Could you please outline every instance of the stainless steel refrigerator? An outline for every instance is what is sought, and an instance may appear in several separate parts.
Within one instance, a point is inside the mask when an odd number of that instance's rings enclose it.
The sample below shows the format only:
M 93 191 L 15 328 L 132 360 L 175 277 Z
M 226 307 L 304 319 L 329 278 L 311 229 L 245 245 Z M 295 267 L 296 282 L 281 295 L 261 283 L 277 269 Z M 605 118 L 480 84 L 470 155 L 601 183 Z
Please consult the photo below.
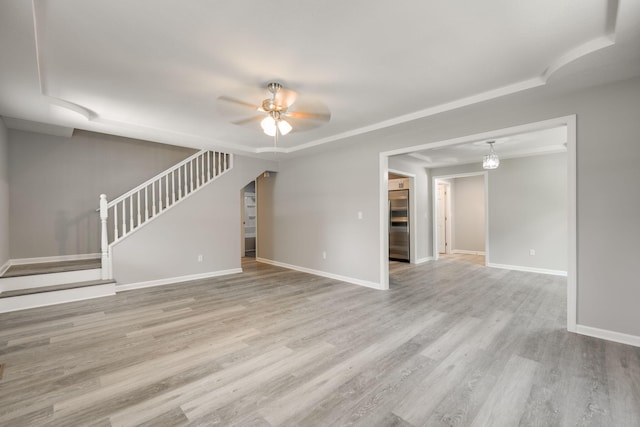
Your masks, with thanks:
M 409 190 L 393 190 L 389 192 L 389 258 L 394 260 L 409 261 L 410 259 L 409 244 L 410 240 L 409 219 Z

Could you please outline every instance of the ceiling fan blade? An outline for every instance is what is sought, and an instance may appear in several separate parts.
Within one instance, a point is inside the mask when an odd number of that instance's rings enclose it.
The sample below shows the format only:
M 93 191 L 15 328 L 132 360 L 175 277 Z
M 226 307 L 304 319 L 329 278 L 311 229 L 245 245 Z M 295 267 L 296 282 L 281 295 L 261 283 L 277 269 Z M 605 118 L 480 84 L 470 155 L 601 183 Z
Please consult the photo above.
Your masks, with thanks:
M 231 98 L 230 96 L 223 96 L 225 95 L 218 97 L 218 102 L 221 102 L 223 106 L 223 104 L 228 102 L 229 103 L 238 105 L 256 110 L 260 108 L 259 106 L 252 104 L 248 102 L 245 102 L 235 98 Z
M 254 116 L 256 117 L 252 117 L 230 122 L 233 124 L 242 126 L 243 125 L 251 124 L 251 123 L 260 121 L 265 118 L 263 117 L 265 116 Z
M 277 92 L 275 95 L 275 101 L 277 105 L 282 105 L 287 107 L 285 108 L 290 108 L 296 101 L 299 95 L 293 90 L 282 87 Z
M 323 121 L 304 119 L 302 119 L 287 117 L 286 120 L 292 127 L 292 132 L 301 132 L 311 130 L 322 126 L 327 122 Z
M 289 111 L 283 115 L 287 118 L 314 120 L 318 121 L 327 122 L 331 120 L 331 115 L 329 112 L 323 113 L 315 113 L 296 111 Z

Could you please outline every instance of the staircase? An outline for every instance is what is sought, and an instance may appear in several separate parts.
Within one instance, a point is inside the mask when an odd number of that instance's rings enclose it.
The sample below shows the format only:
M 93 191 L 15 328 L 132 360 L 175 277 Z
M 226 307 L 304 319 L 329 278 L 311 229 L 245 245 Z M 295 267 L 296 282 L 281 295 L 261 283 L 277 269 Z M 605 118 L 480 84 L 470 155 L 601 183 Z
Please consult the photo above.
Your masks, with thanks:
M 12 265 L 4 274 L 0 275 L 0 313 L 111 295 L 115 294 L 116 290 L 111 261 L 111 248 L 116 244 L 205 186 L 233 168 L 233 158 L 232 154 L 202 150 L 115 199 L 108 201 L 105 194 L 100 195 L 101 253 L 99 259 L 93 259 L 18 265 Z

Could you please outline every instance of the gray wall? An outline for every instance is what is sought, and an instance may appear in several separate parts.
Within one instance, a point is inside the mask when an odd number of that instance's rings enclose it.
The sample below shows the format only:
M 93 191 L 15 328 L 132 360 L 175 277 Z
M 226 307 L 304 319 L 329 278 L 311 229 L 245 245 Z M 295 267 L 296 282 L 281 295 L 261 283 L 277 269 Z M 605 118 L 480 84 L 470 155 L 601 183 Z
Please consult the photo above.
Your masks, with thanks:
M 640 254 L 640 193 L 636 188 L 640 178 L 640 145 L 637 140 L 640 133 L 640 78 L 557 95 L 548 93 L 546 86 L 422 119 L 412 124 L 411 129 L 389 128 L 354 137 L 306 151 L 301 157 L 285 159 L 281 164 L 274 196 L 278 199 L 274 211 L 273 233 L 277 240 L 268 257 L 278 261 L 375 282 L 380 281 L 379 198 L 379 153 L 568 115 L 577 114 L 577 158 L 578 324 L 640 336 L 640 312 L 637 308 L 640 292 L 634 265 Z M 353 218 L 357 209 L 364 209 L 365 219 L 359 222 Z M 325 247 L 330 257 L 323 262 L 319 254 Z M 617 216 L 612 220 L 611 210 L 615 206 Z
M 452 224 L 452 233 L 453 237 L 452 248 L 454 250 L 481 252 L 485 252 L 485 223 L 484 176 L 463 177 L 454 179 L 454 183 L 451 190 L 452 194 L 453 219 Z
M 112 249 L 114 276 L 119 285 L 223 271 L 233 269 L 241 268 L 241 214 L 243 207 L 241 203 L 240 193 L 243 187 L 265 170 L 274 170 L 277 166 L 272 162 L 252 158 L 242 157 L 235 155 L 233 169 L 158 217 L 125 239 L 115 244 Z M 198 262 L 198 254 L 203 256 L 202 262 Z
M 313 155 L 287 159 L 280 162 L 278 173 L 271 176 L 267 184 L 258 186 L 259 206 L 265 197 L 272 199 L 268 209 L 261 205 L 258 215 L 259 219 L 258 228 L 263 229 L 265 224 L 270 224 L 272 228 L 269 241 L 258 235 L 258 257 L 368 282 L 379 282 L 379 226 L 378 153 L 373 150 L 362 150 L 359 146 L 347 144 L 343 149 L 319 152 Z M 357 214 L 361 210 L 364 219 L 359 220 Z M 321 255 L 324 251 L 327 256 L 325 260 Z
M 489 251 L 487 260 L 491 263 L 519 267 L 561 271 L 567 271 L 568 224 L 567 185 L 567 153 L 554 154 L 512 159 L 502 159 L 499 168 L 488 172 Z M 470 177 L 454 179 L 455 219 L 453 225 L 456 227 L 454 249 L 463 249 L 458 228 L 459 203 L 465 203 L 458 193 L 462 182 L 483 177 Z M 431 170 L 434 176 L 477 172 L 483 170 L 478 163 Z M 477 182 L 475 191 L 483 194 L 481 182 Z M 528 255 L 531 248 L 537 252 L 535 256 Z M 477 204 L 483 206 L 485 201 L 477 200 Z M 484 222 L 481 227 L 484 235 Z M 472 205 L 464 209 L 473 209 Z M 483 197 L 478 193 L 477 198 Z
M 503 161 L 497 170 L 489 172 L 489 207 L 490 215 L 489 228 L 490 262 L 494 263 L 563 271 L 567 270 L 568 203 L 567 198 L 567 155 L 563 154 L 530 157 Z M 530 249 L 535 249 L 535 257 L 529 254 Z
M 98 215 L 95 211 L 101 192 L 113 199 L 194 153 L 191 149 L 83 131 L 75 131 L 72 137 L 68 138 L 14 130 L 9 130 L 10 225 L 10 254 L 12 259 L 95 253 L 99 252 L 99 232 Z
M 2 118 L 0 116 L 0 268 L 7 263 L 10 258 L 9 247 L 9 179 L 8 146 L 9 146 L 7 129 Z

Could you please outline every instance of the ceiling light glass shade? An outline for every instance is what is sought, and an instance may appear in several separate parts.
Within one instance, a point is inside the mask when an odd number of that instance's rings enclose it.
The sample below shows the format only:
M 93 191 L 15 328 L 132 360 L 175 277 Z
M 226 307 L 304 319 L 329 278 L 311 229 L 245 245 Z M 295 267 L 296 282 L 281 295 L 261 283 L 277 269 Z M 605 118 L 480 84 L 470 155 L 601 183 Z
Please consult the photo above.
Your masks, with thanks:
M 499 159 L 497 155 L 494 153 L 490 153 L 492 154 L 488 154 L 483 157 L 483 168 L 486 169 L 494 169 L 498 168 L 499 164 Z
M 486 155 L 483 156 L 483 169 L 487 169 L 489 170 L 498 168 L 500 162 L 499 159 L 498 155 L 494 152 L 493 147 L 493 141 L 488 143 L 490 146 L 490 153 Z
M 269 135 L 270 136 L 275 136 L 276 132 L 276 125 L 275 120 L 270 116 L 266 116 L 261 122 L 261 126 L 265 134 Z
M 286 121 L 281 119 L 281 120 L 278 121 L 278 128 L 281 134 L 282 135 L 286 135 L 292 130 L 292 126 Z

